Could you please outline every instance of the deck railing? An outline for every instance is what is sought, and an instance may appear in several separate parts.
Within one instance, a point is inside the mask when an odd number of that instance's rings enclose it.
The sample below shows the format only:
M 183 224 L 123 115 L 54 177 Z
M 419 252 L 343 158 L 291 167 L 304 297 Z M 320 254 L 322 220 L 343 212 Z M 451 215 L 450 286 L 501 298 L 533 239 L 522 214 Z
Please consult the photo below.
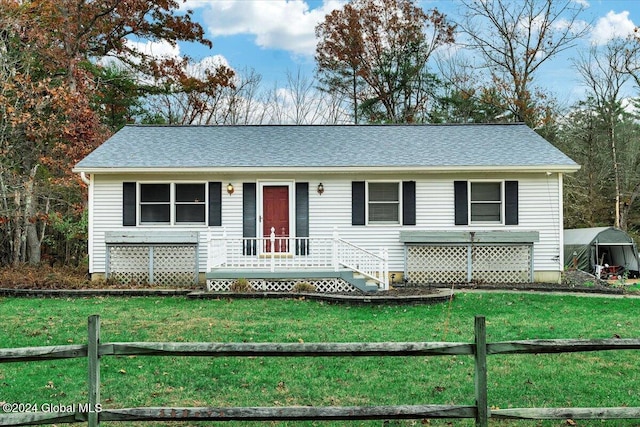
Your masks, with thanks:
M 225 229 L 220 236 L 215 236 L 212 232 L 208 233 L 207 271 L 222 269 L 240 269 L 263 270 L 272 272 L 288 270 L 325 270 L 338 271 L 345 268 L 358 273 L 371 280 L 375 281 L 382 290 L 387 290 L 389 285 L 388 274 L 388 259 L 386 250 L 382 250 L 377 254 L 341 239 L 335 229 L 332 237 L 284 237 L 275 235 L 275 231 L 272 227 L 270 237 L 233 238 L 226 235 Z
M 381 249 L 379 254 L 375 254 L 349 242 L 339 238 L 334 240 L 335 244 L 334 251 L 339 264 L 364 276 L 380 284 L 382 290 L 388 290 L 389 283 L 388 278 L 389 274 L 388 265 L 388 257 L 386 249 Z

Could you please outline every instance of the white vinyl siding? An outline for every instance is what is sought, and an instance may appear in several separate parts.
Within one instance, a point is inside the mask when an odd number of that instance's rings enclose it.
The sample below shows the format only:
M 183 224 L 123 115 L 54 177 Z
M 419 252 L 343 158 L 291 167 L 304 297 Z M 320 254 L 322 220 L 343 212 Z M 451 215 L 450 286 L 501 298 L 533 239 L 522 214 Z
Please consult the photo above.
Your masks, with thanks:
M 561 272 L 561 252 L 562 218 L 559 202 L 559 181 L 558 174 L 530 173 L 526 174 L 473 174 L 469 176 L 437 174 L 407 175 L 392 177 L 398 181 L 416 180 L 416 226 L 410 226 L 410 230 L 439 231 L 539 231 L 540 241 L 534 244 L 534 270 Z M 374 227 L 351 226 L 351 183 L 364 178 L 373 182 L 378 178 L 373 174 L 369 177 L 351 175 L 329 178 L 325 175 L 296 177 L 296 182 L 309 182 L 309 237 L 331 237 L 335 228 L 341 237 L 366 249 L 376 252 L 383 248 L 389 249 L 389 267 L 391 271 L 404 271 L 404 246 L 399 239 L 400 231 L 408 228 L 395 224 L 378 224 Z M 453 180 L 469 180 L 518 181 L 519 195 L 519 224 L 512 226 L 485 224 L 469 226 L 454 226 L 454 201 Z M 98 176 L 93 177 L 90 236 L 92 252 L 90 268 L 92 272 L 105 272 L 105 255 L 104 232 L 109 231 L 120 231 L 133 228 L 122 226 L 122 183 L 153 180 L 169 182 L 182 182 L 172 177 L 160 175 L 143 179 L 132 175 L 120 176 Z M 219 236 L 225 231 L 228 237 L 242 237 L 242 183 L 264 180 L 263 176 L 250 176 L 246 177 L 194 174 L 184 178 L 184 182 L 204 182 L 211 181 L 232 182 L 236 191 L 230 196 L 223 190 L 222 201 L 222 227 L 209 227 L 205 225 L 183 224 L 169 226 L 173 230 L 200 231 L 199 256 L 200 271 L 204 272 L 206 267 L 207 231 Z M 294 178 L 283 173 L 274 179 L 290 180 Z M 316 190 L 321 181 L 325 192 L 320 196 Z M 161 233 L 164 226 L 154 225 L 153 229 Z M 291 223 L 291 230 L 295 230 L 295 224 Z

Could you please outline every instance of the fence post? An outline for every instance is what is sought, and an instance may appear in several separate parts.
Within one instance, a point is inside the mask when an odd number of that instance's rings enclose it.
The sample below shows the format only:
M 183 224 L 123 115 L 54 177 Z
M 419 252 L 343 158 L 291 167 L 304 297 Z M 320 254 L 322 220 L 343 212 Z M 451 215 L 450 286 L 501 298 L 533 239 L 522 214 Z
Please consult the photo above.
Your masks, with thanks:
M 89 405 L 88 424 L 89 427 L 99 427 L 99 420 L 98 406 L 100 403 L 100 364 L 99 355 L 100 333 L 100 319 L 99 315 L 93 315 L 88 318 L 88 349 L 87 353 L 88 357 L 88 401 Z
M 486 358 L 487 354 L 486 339 L 486 325 L 484 316 L 475 316 L 475 390 L 477 414 L 476 415 L 476 427 L 487 427 L 489 415 L 488 410 L 487 385 L 487 367 Z

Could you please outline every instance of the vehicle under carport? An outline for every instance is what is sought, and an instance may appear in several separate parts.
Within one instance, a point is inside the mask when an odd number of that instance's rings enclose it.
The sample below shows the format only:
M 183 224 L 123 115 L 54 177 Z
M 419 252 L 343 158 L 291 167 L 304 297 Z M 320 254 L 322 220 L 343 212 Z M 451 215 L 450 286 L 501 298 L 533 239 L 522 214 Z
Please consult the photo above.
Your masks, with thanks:
M 565 263 L 570 267 L 575 267 L 605 279 L 616 278 L 626 274 L 630 278 L 638 278 L 640 261 L 635 241 L 624 231 L 614 227 L 598 227 L 594 228 L 568 229 L 564 230 L 564 247 Z

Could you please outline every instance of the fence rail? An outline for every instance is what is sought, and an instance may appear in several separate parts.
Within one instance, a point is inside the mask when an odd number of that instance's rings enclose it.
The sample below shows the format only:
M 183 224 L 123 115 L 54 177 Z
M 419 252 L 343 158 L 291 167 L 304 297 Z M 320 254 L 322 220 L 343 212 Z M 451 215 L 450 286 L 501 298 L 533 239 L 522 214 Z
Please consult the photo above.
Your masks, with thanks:
M 487 426 L 489 418 L 504 419 L 640 419 L 640 407 L 560 408 L 536 408 L 488 409 L 486 355 L 581 352 L 611 350 L 640 350 L 640 339 L 605 339 L 583 340 L 579 339 L 533 340 L 486 343 L 485 317 L 475 317 L 475 338 L 473 343 L 455 342 L 324 343 L 219 343 L 197 342 L 185 343 L 163 342 L 126 342 L 100 343 L 100 316 L 90 316 L 88 320 L 88 343 L 84 345 L 70 345 L 0 349 L 0 363 L 21 362 L 88 357 L 88 401 L 86 405 L 76 405 L 73 411 L 8 413 L 0 415 L 0 426 L 12 426 L 86 422 L 93 427 L 104 421 L 282 421 L 309 420 L 373 420 L 438 418 L 457 419 L 462 418 L 475 419 L 476 426 Z M 100 358 L 119 355 L 213 357 L 293 357 L 438 356 L 473 355 L 475 366 L 475 405 L 418 405 L 323 407 L 152 407 L 108 409 L 100 405 Z

